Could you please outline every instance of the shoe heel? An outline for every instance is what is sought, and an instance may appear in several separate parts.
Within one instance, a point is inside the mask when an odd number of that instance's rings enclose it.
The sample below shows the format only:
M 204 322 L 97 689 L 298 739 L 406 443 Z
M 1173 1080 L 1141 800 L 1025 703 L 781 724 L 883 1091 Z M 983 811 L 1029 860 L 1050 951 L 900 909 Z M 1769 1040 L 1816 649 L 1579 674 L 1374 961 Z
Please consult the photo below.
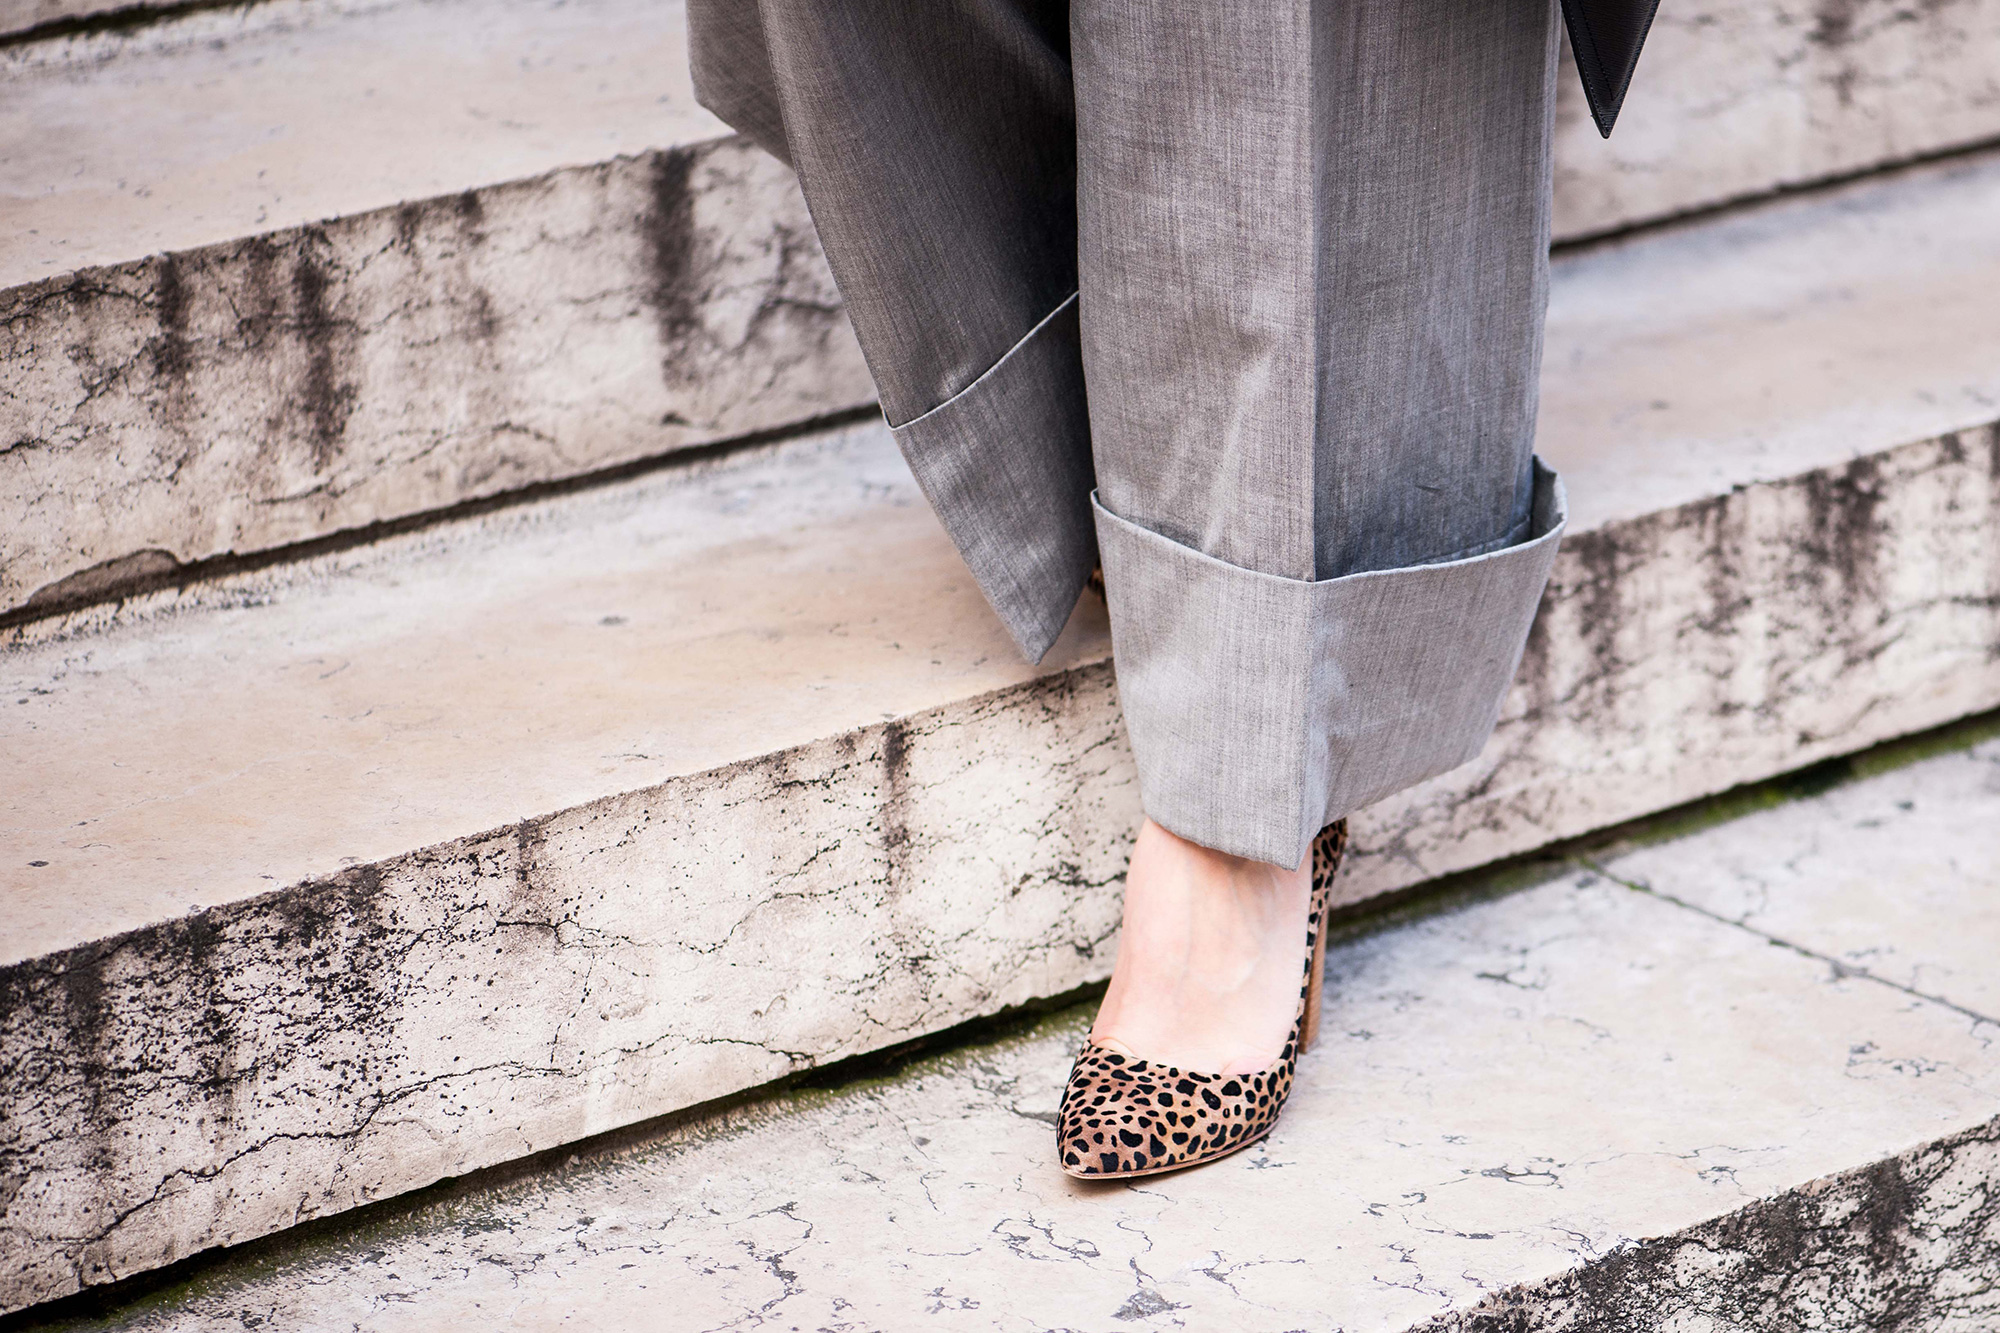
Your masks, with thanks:
M 1309 1050 L 1318 1038 L 1321 1018 L 1327 916 L 1330 908 L 1331 888 L 1345 849 L 1347 824 L 1342 820 L 1324 829 L 1315 839 L 1312 849 L 1312 884 L 1313 942 L 1306 985 L 1305 1008 L 1299 1044 L 1301 1054 Z
M 1324 966 L 1324 946 L 1325 932 L 1323 926 L 1316 936 L 1312 952 L 1311 970 L 1307 985 L 1306 1008 L 1300 1044 L 1301 1053 L 1310 1050 L 1318 1038 L 1321 1016 Z

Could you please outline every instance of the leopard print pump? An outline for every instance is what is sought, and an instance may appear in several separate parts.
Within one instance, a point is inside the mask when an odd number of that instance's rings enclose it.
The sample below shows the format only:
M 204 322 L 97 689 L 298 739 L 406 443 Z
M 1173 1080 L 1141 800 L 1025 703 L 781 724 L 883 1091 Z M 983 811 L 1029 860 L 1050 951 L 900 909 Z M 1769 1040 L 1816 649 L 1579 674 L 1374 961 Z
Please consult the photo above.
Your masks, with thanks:
M 1324 959 L 1324 920 L 1329 907 L 1331 886 L 1347 842 L 1345 819 L 1324 827 L 1313 842 L 1307 960 L 1297 1016 L 1278 1061 L 1259 1074 L 1228 1076 L 1188 1071 L 1118 1054 L 1087 1039 L 1068 1079 L 1057 1121 L 1058 1151 L 1065 1173 L 1079 1178 L 1107 1179 L 1149 1175 L 1194 1165 L 1232 1153 L 1262 1139 L 1274 1125 L 1292 1085 L 1296 1059 L 1317 1038 Z

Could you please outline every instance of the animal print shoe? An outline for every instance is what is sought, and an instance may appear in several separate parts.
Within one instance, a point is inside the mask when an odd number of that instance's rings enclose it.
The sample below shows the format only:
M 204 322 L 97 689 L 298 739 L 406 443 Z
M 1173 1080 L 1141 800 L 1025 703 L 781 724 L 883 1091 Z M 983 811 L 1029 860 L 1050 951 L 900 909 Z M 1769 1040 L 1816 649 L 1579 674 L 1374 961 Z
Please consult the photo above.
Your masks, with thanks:
M 1274 1125 L 1292 1085 L 1297 1058 L 1317 1038 L 1324 957 L 1324 925 L 1332 885 L 1346 842 L 1347 830 L 1344 818 L 1322 829 L 1313 842 L 1307 960 L 1297 1016 L 1277 1062 L 1257 1074 L 1228 1076 L 1188 1071 L 1124 1055 L 1086 1039 L 1068 1080 L 1057 1121 L 1058 1152 L 1065 1172 L 1078 1178 L 1105 1179 L 1150 1175 L 1194 1165 L 1232 1153 L 1262 1139 Z

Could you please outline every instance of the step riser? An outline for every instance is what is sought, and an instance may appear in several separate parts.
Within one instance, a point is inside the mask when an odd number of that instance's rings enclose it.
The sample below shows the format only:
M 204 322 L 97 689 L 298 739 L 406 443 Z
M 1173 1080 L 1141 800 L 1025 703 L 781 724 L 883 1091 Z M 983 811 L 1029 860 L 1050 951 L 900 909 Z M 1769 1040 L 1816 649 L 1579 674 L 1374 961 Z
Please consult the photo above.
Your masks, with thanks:
M 1496 735 L 1475 763 L 1370 808 L 1347 890 L 1357 898 L 1501 858 L 2000 706 L 2000 439 L 2000 424 L 1992 424 L 1566 537 Z
M 1865 1333 L 1884 1328 L 1990 1328 L 2000 1312 L 1990 1275 L 2000 1270 L 2000 1204 L 1991 1187 L 2000 1176 L 2000 1120 L 1853 1170 L 1828 1177 L 1678 1234 L 1641 1243 L 1544 1283 L 1501 1293 L 1473 1309 L 1423 1323 L 1410 1333 L 1561 1333 L 1603 1329 L 1649 1330 L 1685 1327 L 1763 1329 L 1796 1328 L 1825 1333 Z
M 243 1240 L 449 1175 L 523 1155 L 1045 995 L 1107 973 L 1119 878 L 1139 812 L 1108 664 L 473 838 L 0 973 L 9 1162 L 0 1178 L 27 1179 L 8 1207 L 4 1305 L 16 1306 L 169 1262 L 204 1246 Z
M 0 609 L 82 596 L 184 562 L 267 549 L 866 405 L 874 395 L 790 172 L 756 150 L 725 140 L 38 284 L 0 296 L 0 432 L 12 447 L 0 455 L 0 521 L 11 537 L 0 565 Z
M 1008 691 L 415 854 L 7 970 L 0 1052 L 10 1181 L 5 1305 L 22 1305 L 746 1087 L 805 1066 L 891 1043 L 1106 975 L 1121 867 L 1138 807 L 1108 664 L 1097 663 Z M 2000 704 L 2000 427 L 1985 427 L 1574 536 L 1566 545 L 1499 731 L 1480 761 L 1364 813 L 1342 895 L 1352 902 Z
M 2000 1166 L 2000 1049 L 1990 1040 L 2000 992 L 2000 868 L 1987 852 L 2000 804 L 2000 727 L 1991 720 L 1859 764 L 1872 775 L 1694 829 L 1684 818 L 1583 858 L 1550 858 L 1534 876 L 1482 875 L 1459 892 L 1329 939 L 1326 1040 L 1303 1060 L 1277 1132 L 1239 1157 L 1132 1189 L 1078 1190 L 1056 1171 L 1049 1134 L 1087 1004 L 839 1086 L 764 1097 L 490 1181 L 449 1188 L 206 1264 L 190 1280 L 59 1327 L 217 1333 L 309 1327 L 392 1333 L 504 1323 L 508 1328 L 1001 1330 L 1462 1331 L 1991 1330 L 2000 1318 L 1994 1169 Z
M 256 552 L 863 405 L 874 395 L 796 189 L 785 171 L 738 143 L 712 143 L 53 280 L 0 295 L 0 522 L 15 537 L 0 564 L 0 612 L 104 596 L 211 556 Z M 2000 136 L 2000 0 L 1941 0 L 1914 17 L 1877 3 L 1810 22 L 1740 0 L 1662 15 L 1629 113 L 1612 141 L 1600 141 L 1566 70 L 1558 113 L 1556 234 L 1572 238 Z
M 1661 6 L 1615 134 L 1601 140 L 1571 69 L 1564 68 L 1557 123 L 1555 232 L 1560 239 L 1587 236 L 1801 183 L 1824 180 L 2000 137 L 2000 0 L 1939 0 L 1918 10 L 1886 0 L 1854 0 L 1800 7 L 1765 5 L 1754 0 L 1701 0 Z

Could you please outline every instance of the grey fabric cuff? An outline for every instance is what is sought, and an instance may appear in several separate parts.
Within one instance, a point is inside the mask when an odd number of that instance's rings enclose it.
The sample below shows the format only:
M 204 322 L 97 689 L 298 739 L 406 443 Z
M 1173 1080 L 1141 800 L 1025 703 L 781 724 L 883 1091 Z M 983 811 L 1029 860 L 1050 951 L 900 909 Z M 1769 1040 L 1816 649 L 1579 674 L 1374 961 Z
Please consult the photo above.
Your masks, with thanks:
M 1225 563 L 1125 520 L 1092 501 L 1106 579 L 1119 694 L 1138 768 L 1144 810 L 1163 827 L 1207 847 L 1288 866 L 1299 864 L 1315 831 L 1337 817 L 1472 759 L 1484 745 L 1521 656 L 1567 517 L 1562 481 L 1537 458 L 1528 533 L 1517 544 L 1467 558 L 1311 582 L 1266 575 Z
M 920 487 L 938 513 L 983 592 L 1028 660 L 1039 662 L 1065 626 L 1096 556 L 1088 499 L 1094 487 L 1081 357 L 1077 298 L 1073 293 L 974 382 L 939 406 L 891 429 Z

